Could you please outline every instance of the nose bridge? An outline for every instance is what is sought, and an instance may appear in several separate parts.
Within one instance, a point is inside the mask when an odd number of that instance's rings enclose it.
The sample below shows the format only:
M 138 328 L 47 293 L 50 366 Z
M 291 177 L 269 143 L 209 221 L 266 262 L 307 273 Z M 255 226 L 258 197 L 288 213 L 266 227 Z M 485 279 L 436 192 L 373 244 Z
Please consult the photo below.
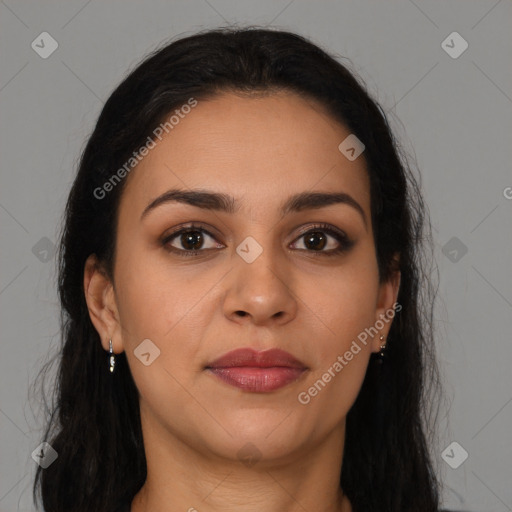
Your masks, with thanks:
M 284 322 L 289 320 L 296 315 L 296 302 L 292 289 L 292 284 L 289 280 L 290 276 L 290 268 L 280 253 L 280 247 L 276 247 L 269 232 L 261 229 L 257 235 L 247 237 L 239 243 L 233 256 L 233 270 L 224 306 L 226 315 L 232 319 L 250 316 L 255 323 L 264 323 L 273 319 L 279 319 Z

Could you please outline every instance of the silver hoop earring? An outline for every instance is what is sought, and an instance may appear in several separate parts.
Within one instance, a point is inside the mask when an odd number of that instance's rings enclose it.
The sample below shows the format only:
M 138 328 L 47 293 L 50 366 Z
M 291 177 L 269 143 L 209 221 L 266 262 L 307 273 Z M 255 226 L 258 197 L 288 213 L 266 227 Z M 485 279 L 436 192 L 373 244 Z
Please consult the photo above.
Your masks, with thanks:
M 110 338 L 109 345 L 109 369 L 112 374 L 114 372 L 115 364 L 115 356 L 113 353 L 113 348 L 112 341 Z

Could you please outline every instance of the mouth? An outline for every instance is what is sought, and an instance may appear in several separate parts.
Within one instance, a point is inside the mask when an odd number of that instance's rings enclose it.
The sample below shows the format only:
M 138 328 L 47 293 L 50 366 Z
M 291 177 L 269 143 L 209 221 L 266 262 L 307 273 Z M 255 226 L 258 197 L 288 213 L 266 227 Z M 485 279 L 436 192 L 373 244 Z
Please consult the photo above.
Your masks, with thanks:
M 205 369 L 226 383 L 248 392 L 264 393 L 277 390 L 297 380 L 304 372 L 308 370 L 307 366 L 287 352 L 279 349 L 272 349 L 260 352 L 250 348 L 244 348 L 229 352 L 206 366 Z

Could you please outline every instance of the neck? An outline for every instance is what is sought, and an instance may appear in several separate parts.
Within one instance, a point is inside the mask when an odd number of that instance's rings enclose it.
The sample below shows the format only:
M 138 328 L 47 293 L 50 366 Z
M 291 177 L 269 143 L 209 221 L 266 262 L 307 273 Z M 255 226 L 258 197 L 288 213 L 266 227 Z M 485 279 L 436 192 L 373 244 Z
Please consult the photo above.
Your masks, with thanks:
M 333 430 L 319 446 L 299 447 L 285 459 L 276 460 L 262 456 L 259 460 L 242 462 L 237 459 L 227 459 L 198 448 L 190 443 L 173 435 L 159 423 L 146 421 L 143 416 L 142 425 L 147 464 L 147 480 L 132 502 L 131 512 L 261 512 L 303 512 L 307 510 L 316 510 L 324 512 L 351 512 L 350 504 L 340 488 L 340 479 L 345 429 L 344 423 Z

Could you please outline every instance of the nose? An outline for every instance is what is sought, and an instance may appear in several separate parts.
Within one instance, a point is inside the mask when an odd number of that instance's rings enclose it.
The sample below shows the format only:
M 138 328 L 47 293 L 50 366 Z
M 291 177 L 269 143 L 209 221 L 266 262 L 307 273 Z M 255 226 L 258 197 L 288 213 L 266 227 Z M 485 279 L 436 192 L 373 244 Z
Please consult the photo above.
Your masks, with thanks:
M 236 254 L 233 255 L 234 267 L 230 273 L 226 283 L 227 287 L 223 307 L 225 316 L 232 321 L 239 323 L 250 323 L 261 326 L 283 325 L 295 318 L 297 311 L 297 298 L 292 289 L 293 285 L 289 264 L 284 261 L 278 261 L 277 256 L 270 250 L 264 250 L 252 263 L 248 263 Z

